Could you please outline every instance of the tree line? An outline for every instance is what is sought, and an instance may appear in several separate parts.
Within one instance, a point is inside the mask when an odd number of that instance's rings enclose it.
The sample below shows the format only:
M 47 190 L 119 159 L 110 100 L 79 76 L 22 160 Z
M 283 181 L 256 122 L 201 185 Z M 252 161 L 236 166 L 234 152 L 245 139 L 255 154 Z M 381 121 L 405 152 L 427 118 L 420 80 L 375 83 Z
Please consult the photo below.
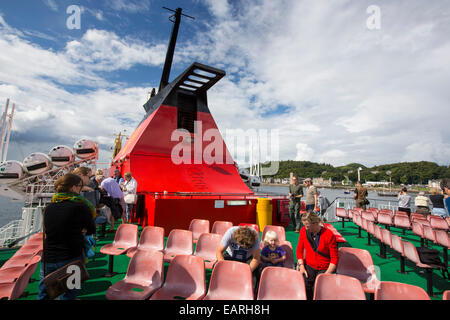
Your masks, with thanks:
M 291 171 L 297 176 L 301 178 L 316 178 L 320 177 L 334 181 L 350 180 L 355 183 L 358 178 L 358 168 L 362 168 L 360 175 L 362 182 L 369 181 L 385 181 L 389 182 L 390 177 L 393 184 L 428 184 L 428 180 L 435 180 L 450 176 L 450 166 L 441 166 L 433 162 L 424 161 L 416 162 L 405 162 L 379 165 L 371 167 L 367 167 L 358 163 L 353 163 L 342 166 L 335 167 L 330 164 L 320 163 L 316 163 L 308 161 L 299 161 L 288 160 L 279 162 L 279 169 L 277 173 L 270 177 L 277 178 L 288 178 Z M 262 164 L 262 167 L 266 167 L 270 164 Z

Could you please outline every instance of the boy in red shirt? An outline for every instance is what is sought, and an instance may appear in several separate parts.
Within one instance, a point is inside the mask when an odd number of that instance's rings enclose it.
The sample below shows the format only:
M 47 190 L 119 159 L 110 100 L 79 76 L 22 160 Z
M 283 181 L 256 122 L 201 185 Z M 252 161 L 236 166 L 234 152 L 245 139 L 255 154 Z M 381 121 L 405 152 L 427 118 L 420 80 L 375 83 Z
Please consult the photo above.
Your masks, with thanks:
M 301 217 L 304 226 L 300 231 L 296 254 L 298 259 L 297 270 L 304 275 L 305 281 L 305 286 L 308 300 L 312 300 L 314 292 L 314 286 L 317 275 L 321 273 L 334 273 L 338 262 L 338 251 L 335 236 L 332 231 L 322 226 L 323 222 L 317 213 L 309 211 Z

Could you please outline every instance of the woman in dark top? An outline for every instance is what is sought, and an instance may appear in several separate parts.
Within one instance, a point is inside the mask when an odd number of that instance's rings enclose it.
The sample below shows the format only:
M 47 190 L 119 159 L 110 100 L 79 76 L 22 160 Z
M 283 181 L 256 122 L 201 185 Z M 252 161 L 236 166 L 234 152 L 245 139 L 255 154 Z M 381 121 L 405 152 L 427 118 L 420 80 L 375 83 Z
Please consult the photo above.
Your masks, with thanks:
M 40 300 L 48 299 L 47 291 L 43 282 L 44 277 L 54 271 L 72 261 L 82 258 L 84 248 L 83 243 L 85 234 L 91 234 L 95 233 L 95 225 L 92 218 L 92 213 L 84 198 L 78 195 L 83 187 L 83 183 L 80 177 L 74 174 L 66 174 L 55 182 L 55 193 L 52 199 L 52 203 L 47 206 L 44 212 L 44 226 L 45 236 L 43 258 L 45 262 L 45 273 L 44 270 L 44 262 L 41 263 L 39 290 L 37 299 Z M 73 289 L 60 296 L 61 300 L 72 300 L 76 298 L 79 290 Z
M 446 217 L 446 211 L 444 205 L 444 195 L 440 193 L 439 192 L 437 188 L 432 188 L 431 187 L 430 192 L 431 193 L 429 197 L 433 207 L 432 210 L 432 215 L 437 215 L 442 217 Z

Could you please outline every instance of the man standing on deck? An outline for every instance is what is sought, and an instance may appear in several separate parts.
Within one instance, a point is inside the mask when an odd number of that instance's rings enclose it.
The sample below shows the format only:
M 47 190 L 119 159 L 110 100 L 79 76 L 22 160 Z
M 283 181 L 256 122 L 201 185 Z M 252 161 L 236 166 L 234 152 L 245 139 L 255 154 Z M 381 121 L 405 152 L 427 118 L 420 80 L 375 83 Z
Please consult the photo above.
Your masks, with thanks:
M 356 208 L 361 208 L 364 210 L 366 210 L 366 198 L 368 195 L 368 193 L 367 188 L 363 187 L 361 181 L 358 181 L 357 183 L 357 187 L 354 191 L 354 198 L 356 201 Z
M 317 212 L 319 210 L 318 207 L 318 196 L 316 188 L 312 185 L 312 181 L 311 178 L 306 178 L 304 181 L 306 188 L 306 211 L 313 211 Z
M 289 213 L 295 232 L 299 232 L 301 228 L 301 220 L 299 210 L 300 212 L 300 202 L 303 195 L 303 187 L 298 182 L 298 178 L 293 176 L 292 181 L 294 183 L 289 185 L 289 196 L 290 200 L 289 205 Z

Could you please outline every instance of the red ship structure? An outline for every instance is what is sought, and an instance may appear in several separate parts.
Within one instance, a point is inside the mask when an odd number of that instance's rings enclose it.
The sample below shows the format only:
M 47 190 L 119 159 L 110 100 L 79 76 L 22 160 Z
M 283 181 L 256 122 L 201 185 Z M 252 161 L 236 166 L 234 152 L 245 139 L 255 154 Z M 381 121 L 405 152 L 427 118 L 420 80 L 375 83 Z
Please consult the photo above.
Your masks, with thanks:
M 168 81 L 183 9 L 178 8 L 173 15 L 175 19 L 158 93 L 153 92 L 150 98 L 143 106 L 146 112 L 145 117 L 113 160 L 111 169 L 119 169 L 122 173 L 131 172 L 138 182 L 138 201 L 136 208 L 135 221 L 144 226 L 153 225 L 164 227 L 167 236 L 171 229 L 186 229 L 192 219 L 208 219 L 212 221 L 231 221 L 235 225 L 243 222 L 251 224 L 256 224 L 256 205 L 259 197 L 244 183 L 220 133 L 208 106 L 207 91 L 225 76 L 225 71 L 195 62 L 171 82 Z M 273 206 L 272 224 L 281 224 L 283 207 L 280 203 L 283 197 L 272 198 Z M 205 137 L 211 132 L 215 133 L 213 138 L 209 137 Z M 205 159 L 205 153 L 212 159 Z

